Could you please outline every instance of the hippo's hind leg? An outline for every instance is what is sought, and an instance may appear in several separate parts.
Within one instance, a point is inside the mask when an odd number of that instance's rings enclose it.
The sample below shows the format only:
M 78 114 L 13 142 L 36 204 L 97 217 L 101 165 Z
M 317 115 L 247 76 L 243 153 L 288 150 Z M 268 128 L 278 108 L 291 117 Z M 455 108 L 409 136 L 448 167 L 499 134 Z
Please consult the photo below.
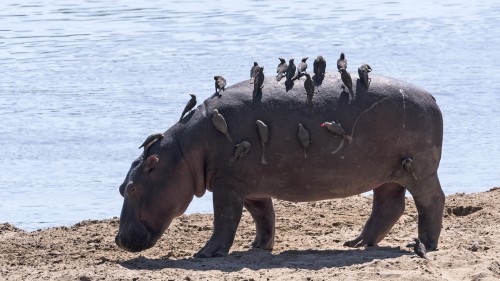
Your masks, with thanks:
M 221 257 L 227 255 L 234 241 L 235 234 L 242 215 L 243 207 L 243 197 L 233 189 L 218 188 L 214 188 L 213 194 L 214 214 L 213 232 L 211 237 L 204 247 L 194 255 L 197 257 L 202 258 L 213 257 Z
M 378 244 L 387 234 L 403 213 L 405 208 L 405 188 L 395 183 L 387 183 L 374 190 L 372 212 L 363 229 L 360 235 L 353 240 L 348 241 L 344 243 L 344 246 L 352 247 L 373 246 Z
M 418 181 L 413 185 L 408 187 L 408 190 L 414 199 L 418 213 L 418 237 L 423 244 L 425 245 L 427 250 L 436 250 L 442 226 L 442 222 L 445 200 L 445 196 L 441 188 L 437 174 L 434 174 L 426 180 Z
M 275 214 L 272 201 L 270 198 L 262 199 L 248 199 L 248 198 L 244 200 L 244 207 L 248 210 L 255 222 L 256 226 L 256 235 L 255 239 L 252 244 L 252 248 L 258 248 L 268 250 L 273 250 L 275 231 Z

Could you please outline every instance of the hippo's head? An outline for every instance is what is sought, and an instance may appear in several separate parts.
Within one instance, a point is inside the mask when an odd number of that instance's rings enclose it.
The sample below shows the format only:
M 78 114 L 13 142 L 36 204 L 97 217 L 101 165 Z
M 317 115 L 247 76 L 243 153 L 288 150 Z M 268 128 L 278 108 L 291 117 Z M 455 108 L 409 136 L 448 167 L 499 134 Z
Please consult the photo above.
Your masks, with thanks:
M 120 218 L 120 224 L 118 233 L 115 239 L 117 245 L 122 249 L 133 252 L 141 251 L 152 247 L 168 227 L 174 218 L 183 214 L 194 196 L 194 182 L 187 161 L 183 155 L 179 144 L 170 138 L 155 142 L 146 147 L 143 154 L 132 163 L 131 167 L 119 189 L 124 201 Z

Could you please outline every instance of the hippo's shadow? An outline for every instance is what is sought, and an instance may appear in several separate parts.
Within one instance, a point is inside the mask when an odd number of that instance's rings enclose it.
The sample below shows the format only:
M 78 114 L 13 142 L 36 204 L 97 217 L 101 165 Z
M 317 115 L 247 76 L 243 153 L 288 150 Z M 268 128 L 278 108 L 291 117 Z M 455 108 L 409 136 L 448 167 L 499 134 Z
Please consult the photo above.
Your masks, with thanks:
M 238 252 L 231 252 L 228 256 L 220 258 L 210 258 L 206 259 L 196 258 L 188 258 L 176 260 L 162 259 L 149 259 L 143 256 L 118 263 L 127 269 L 136 270 L 154 270 L 170 268 L 202 271 L 207 270 L 218 270 L 226 272 L 232 272 L 247 268 L 253 270 L 283 268 L 318 270 L 325 267 L 328 268 L 341 267 L 368 263 L 376 259 L 392 259 L 407 255 L 413 255 L 413 253 L 403 250 L 398 247 L 370 247 L 363 249 L 333 250 L 290 250 L 275 254 L 264 250 L 252 249 L 248 251 Z

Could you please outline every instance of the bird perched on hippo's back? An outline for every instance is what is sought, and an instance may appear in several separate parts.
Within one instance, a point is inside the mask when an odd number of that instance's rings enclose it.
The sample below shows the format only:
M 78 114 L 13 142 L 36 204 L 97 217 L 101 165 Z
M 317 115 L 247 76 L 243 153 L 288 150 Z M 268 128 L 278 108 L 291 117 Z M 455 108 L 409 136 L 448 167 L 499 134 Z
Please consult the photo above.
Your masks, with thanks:
M 285 59 L 281 58 L 279 58 L 280 62 L 277 67 L 277 71 L 276 80 L 279 82 L 283 77 L 286 73 L 288 66 L 286 63 Z
M 371 81 L 371 78 L 369 78 L 369 74 L 368 73 L 372 71 L 371 67 L 367 64 L 363 64 L 358 68 L 358 72 L 359 78 L 362 82 L 365 87 L 368 88 Z
M 293 80 L 299 79 L 306 73 L 307 73 L 307 62 L 308 57 L 306 57 L 302 59 L 297 68 L 297 72 L 295 76 L 294 78 L 293 76 Z
M 254 62 L 254 63 L 250 71 L 250 83 L 253 83 L 255 81 L 255 77 L 257 76 L 259 70 L 259 66 L 257 62 Z
M 139 149 L 144 147 L 144 153 L 143 151 L 144 158 L 146 158 L 148 151 L 149 147 L 155 143 L 155 142 L 164 138 L 164 135 L 161 133 L 156 133 L 148 136 L 144 141 L 139 148 Z
M 181 121 L 185 114 L 191 110 L 192 109 L 193 109 L 197 102 L 196 97 L 194 94 L 188 94 L 192 97 L 191 98 L 186 105 L 183 111 L 179 120 L 180 121 Z
M 326 70 L 326 61 L 321 55 L 317 57 L 313 63 L 313 71 L 315 75 L 315 79 L 318 84 L 321 84 L 324 78 L 324 77 Z
M 225 135 L 229 142 L 233 142 L 231 137 L 229 133 L 227 124 L 223 116 L 219 113 L 217 109 L 214 109 L 213 112 L 212 122 L 218 131 L 222 132 Z
M 261 141 L 262 152 L 261 157 L 261 163 L 265 165 L 267 164 L 266 158 L 265 155 L 265 150 L 266 146 L 269 141 L 269 129 L 267 125 L 262 121 L 261 120 L 257 120 L 256 123 L 258 130 L 259 137 Z
M 303 74 L 306 76 L 306 79 L 304 83 L 304 87 L 306 91 L 307 99 L 307 103 L 310 104 L 312 103 L 312 99 L 314 95 L 315 88 L 314 83 L 311 78 L 309 74 L 305 73 L 307 74 Z
M 337 61 L 337 68 L 340 72 L 341 69 L 347 69 L 347 59 L 345 58 L 345 54 L 343 53 L 341 53 L 339 59 Z
M 354 94 L 352 86 L 352 79 L 350 74 L 346 69 L 342 68 L 340 70 L 341 75 L 341 79 L 343 83 L 348 90 L 350 95 L 354 100 Z
M 289 60 L 289 63 L 286 72 L 286 79 L 285 83 L 286 91 L 287 92 L 293 88 L 294 84 L 293 78 L 295 77 L 296 70 L 297 68 L 294 62 L 294 60 L 293 58 Z
M 330 121 L 332 122 L 325 122 L 321 124 L 321 127 L 324 127 L 328 129 L 333 134 L 341 136 L 346 139 L 349 143 L 352 142 L 353 138 L 342 128 L 341 124 L 334 121 Z
M 243 140 L 235 146 L 235 150 L 233 156 L 230 160 L 230 162 L 231 164 L 235 162 L 237 160 L 246 157 L 249 152 L 251 147 L 251 143 L 247 141 Z
M 214 76 L 215 84 L 215 94 L 220 96 L 221 95 L 220 93 L 221 89 L 223 92 L 225 89 L 226 83 L 226 79 L 222 76 Z
M 309 132 L 304 127 L 300 122 L 298 125 L 298 137 L 301 144 L 303 148 L 304 152 L 304 157 L 307 158 L 307 151 L 309 148 L 311 144 L 311 141 Z
M 286 72 L 286 79 L 287 81 L 291 81 L 294 78 L 297 68 L 294 62 L 294 58 L 293 58 L 289 60 L 288 66 Z
M 252 97 L 254 98 L 258 96 L 260 94 L 262 94 L 262 90 L 265 77 L 264 74 L 264 66 L 260 67 L 258 67 L 258 72 L 255 78 L 253 94 Z

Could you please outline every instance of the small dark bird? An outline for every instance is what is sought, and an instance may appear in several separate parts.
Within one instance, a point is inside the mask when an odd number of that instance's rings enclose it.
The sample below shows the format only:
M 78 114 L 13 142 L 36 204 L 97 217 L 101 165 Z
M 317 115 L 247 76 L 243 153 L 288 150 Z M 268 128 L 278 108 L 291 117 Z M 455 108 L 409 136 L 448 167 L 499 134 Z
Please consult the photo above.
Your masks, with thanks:
M 340 123 L 337 123 L 334 121 L 330 122 L 325 122 L 322 124 L 321 125 L 322 127 L 326 127 L 331 133 L 344 137 L 349 143 L 353 141 L 353 138 L 349 135 L 347 133 L 342 127 Z
M 301 123 L 299 123 L 298 126 L 298 137 L 301 144 L 304 150 L 304 157 L 307 158 L 307 150 L 309 149 L 311 142 L 310 136 L 309 132 L 305 129 Z
M 230 161 L 231 164 L 235 162 L 237 160 L 246 157 L 249 152 L 251 147 L 251 143 L 247 141 L 244 140 L 234 146 L 236 147 L 234 152 L 233 156 Z
M 344 85 L 348 88 L 350 94 L 354 99 L 354 93 L 352 87 L 352 79 L 350 73 L 346 71 L 348 70 L 342 68 L 340 71 L 341 75 L 341 79 Z
M 163 138 L 165 136 L 161 133 L 156 133 L 148 136 L 144 141 L 139 148 L 139 149 L 143 147 L 146 151 L 152 144 L 158 140 Z
M 428 259 L 426 255 L 426 250 L 425 245 L 418 239 L 420 238 L 416 238 L 414 239 L 415 243 L 414 248 L 414 252 L 420 257 L 426 259 Z
M 306 72 L 307 74 L 307 65 L 306 61 L 308 58 L 309 57 L 304 57 L 298 65 L 297 70 L 297 72 L 294 78 L 292 79 L 300 79 Z
M 257 75 L 259 70 L 259 66 L 257 62 L 254 62 L 254 63 L 250 71 L 250 83 L 253 83 L 255 79 L 255 78 Z
M 314 95 L 315 89 L 314 83 L 310 75 L 306 73 L 307 74 L 303 74 L 306 76 L 306 79 L 304 83 L 304 87 L 306 91 L 307 99 L 308 103 L 312 103 L 312 99 Z
M 279 58 L 280 62 L 277 67 L 277 73 L 276 80 L 279 81 L 282 79 L 285 74 L 287 70 L 288 66 L 286 63 L 285 59 L 281 58 Z
M 226 122 L 223 116 L 219 113 L 217 109 L 215 109 L 214 108 L 213 113 L 212 121 L 218 131 L 224 133 L 229 142 L 233 142 L 231 137 L 228 131 L 228 127 Z
M 226 79 L 224 77 L 220 76 L 214 76 L 215 84 L 215 94 L 218 94 L 220 97 L 220 93 L 221 89 L 223 92 L 225 89 L 226 83 Z
M 258 73 L 255 78 L 253 94 L 252 96 L 254 99 L 257 95 L 262 93 L 263 84 L 265 79 L 264 72 L 264 66 L 260 67 L 259 66 Z
M 326 61 L 321 55 L 317 57 L 313 63 L 313 70 L 314 74 L 318 77 L 323 77 L 326 71 Z
M 342 69 L 347 69 L 347 60 L 345 59 L 345 55 L 346 54 L 342 53 L 341 52 L 340 57 L 337 61 L 337 67 L 339 71 Z
M 267 164 L 267 161 L 265 159 L 265 147 L 269 140 L 269 131 L 268 127 L 263 121 L 259 120 L 256 121 L 256 122 L 258 129 L 259 136 L 261 141 L 262 149 L 261 163 L 265 165 Z
M 367 64 L 362 64 L 358 69 L 358 74 L 360 79 L 365 87 L 368 88 L 371 81 L 371 78 L 369 78 L 369 74 L 368 73 L 372 71 L 371 67 Z
M 294 78 L 296 71 L 297 68 L 294 62 L 294 60 L 293 58 L 289 60 L 288 66 L 286 72 L 286 80 L 288 81 L 292 81 L 293 77 Z
M 413 162 L 412 158 L 407 157 L 409 158 L 404 158 L 402 161 L 402 165 L 405 170 L 412 175 L 413 179 L 416 180 L 418 179 L 413 168 Z
M 197 102 L 196 97 L 194 94 L 188 94 L 192 97 L 191 98 L 186 105 L 183 111 L 179 120 L 180 121 L 181 121 L 185 114 L 191 110 L 192 109 L 193 109 Z
M 144 153 L 143 151 L 144 159 L 145 159 L 147 155 L 149 147 L 150 148 L 151 144 L 152 146 L 156 141 L 161 140 L 164 136 L 164 135 L 160 133 L 155 133 L 157 134 L 153 134 L 149 135 L 141 145 L 139 148 L 139 149 L 143 147 L 144 147 Z

